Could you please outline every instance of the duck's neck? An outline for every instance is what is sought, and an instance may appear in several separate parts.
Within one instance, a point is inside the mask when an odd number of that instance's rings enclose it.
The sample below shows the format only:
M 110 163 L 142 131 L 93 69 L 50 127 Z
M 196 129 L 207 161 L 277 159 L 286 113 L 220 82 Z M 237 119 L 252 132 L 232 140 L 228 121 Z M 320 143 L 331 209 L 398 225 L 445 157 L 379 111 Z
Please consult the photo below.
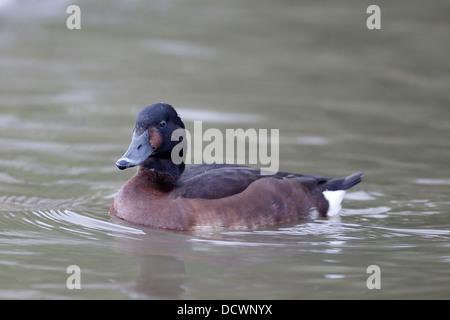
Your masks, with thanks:
M 154 186 L 156 188 L 164 192 L 172 190 L 176 185 L 185 168 L 184 162 L 178 165 L 173 163 L 170 158 L 158 157 L 149 157 L 146 161 L 139 166 L 138 170 L 138 174 L 146 176 L 149 180 Z

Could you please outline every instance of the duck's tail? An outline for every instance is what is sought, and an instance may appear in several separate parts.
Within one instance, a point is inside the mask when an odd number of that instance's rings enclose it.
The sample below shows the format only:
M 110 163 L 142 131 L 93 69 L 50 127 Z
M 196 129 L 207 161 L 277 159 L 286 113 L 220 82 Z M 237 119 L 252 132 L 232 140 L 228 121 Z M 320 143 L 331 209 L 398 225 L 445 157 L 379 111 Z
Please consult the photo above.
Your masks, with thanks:
M 348 190 L 350 188 L 361 182 L 364 174 L 364 172 L 358 172 L 343 178 L 335 178 L 331 179 L 324 184 L 323 186 L 323 190 L 328 191 Z
M 337 215 L 341 210 L 341 203 L 345 195 L 345 191 L 349 189 L 362 181 L 362 178 L 365 172 L 359 172 L 343 178 L 336 178 L 328 180 L 323 186 L 323 193 L 325 197 L 329 203 L 329 208 L 327 214 L 329 216 Z

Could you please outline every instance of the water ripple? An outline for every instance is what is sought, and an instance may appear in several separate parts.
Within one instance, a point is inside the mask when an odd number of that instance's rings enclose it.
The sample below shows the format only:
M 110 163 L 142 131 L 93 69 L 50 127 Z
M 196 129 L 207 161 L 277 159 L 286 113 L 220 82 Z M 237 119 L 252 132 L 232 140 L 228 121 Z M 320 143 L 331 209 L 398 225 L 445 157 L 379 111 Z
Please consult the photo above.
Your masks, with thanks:
M 137 235 L 144 234 L 143 230 L 131 227 L 113 223 L 98 218 L 87 210 L 82 209 L 78 212 L 65 208 L 78 208 L 89 207 L 88 204 L 92 205 L 92 199 L 88 197 L 75 199 L 45 199 L 37 197 L 13 196 L 2 196 L 0 199 L 0 212 L 2 215 L 2 227 L 0 230 L 0 244 L 34 245 L 62 243 L 69 244 L 78 244 L 82 241 L 89 240 L 97 240 L 108 236 L 128 238 Z M 107 219 L 108 215 L 105 213 L 103 217 Z

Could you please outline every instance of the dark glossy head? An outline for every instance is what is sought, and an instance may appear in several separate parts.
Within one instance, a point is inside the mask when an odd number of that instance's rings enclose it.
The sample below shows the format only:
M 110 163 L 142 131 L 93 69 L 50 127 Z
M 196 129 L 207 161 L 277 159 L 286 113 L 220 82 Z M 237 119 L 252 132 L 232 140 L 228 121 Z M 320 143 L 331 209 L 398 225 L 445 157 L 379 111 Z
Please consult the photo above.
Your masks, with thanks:
M 173 107 L 167 104 L 161 103 L 156 103 L 142 109 L 139 113 L 136 118 L 131 144 L 126 152 L 116 163 L 117 167 L 122 170 L 127 168 L 136 166 L 141 164 L 151 157 L 153 158 L 170 159 L 172 150 L 181 140 L 172 141 L 172 133 L 178 129 L 185 129 L 184 124 Z

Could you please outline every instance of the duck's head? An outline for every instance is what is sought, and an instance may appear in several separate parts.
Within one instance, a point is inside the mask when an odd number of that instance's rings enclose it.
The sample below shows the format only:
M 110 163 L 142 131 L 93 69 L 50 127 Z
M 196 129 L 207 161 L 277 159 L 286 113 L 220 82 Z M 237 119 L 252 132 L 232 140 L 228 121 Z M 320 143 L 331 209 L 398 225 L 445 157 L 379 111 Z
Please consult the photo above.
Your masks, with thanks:
M 170 105 L 163 103 L 156 103 L 142 109 L 139 113 L 136 118 L 131 144 L 125 154 L 116 162 L 116 166 L 121 170 L 143 164 L 144 166 L 148 163 L 148 167 L 152 167 L 153 160 L 162 159 L 170 159 L 172 150 L 181 140 L 172 141 L 172 133 L 178 129 L 185 129 L 184 124 L 174 108 Z

